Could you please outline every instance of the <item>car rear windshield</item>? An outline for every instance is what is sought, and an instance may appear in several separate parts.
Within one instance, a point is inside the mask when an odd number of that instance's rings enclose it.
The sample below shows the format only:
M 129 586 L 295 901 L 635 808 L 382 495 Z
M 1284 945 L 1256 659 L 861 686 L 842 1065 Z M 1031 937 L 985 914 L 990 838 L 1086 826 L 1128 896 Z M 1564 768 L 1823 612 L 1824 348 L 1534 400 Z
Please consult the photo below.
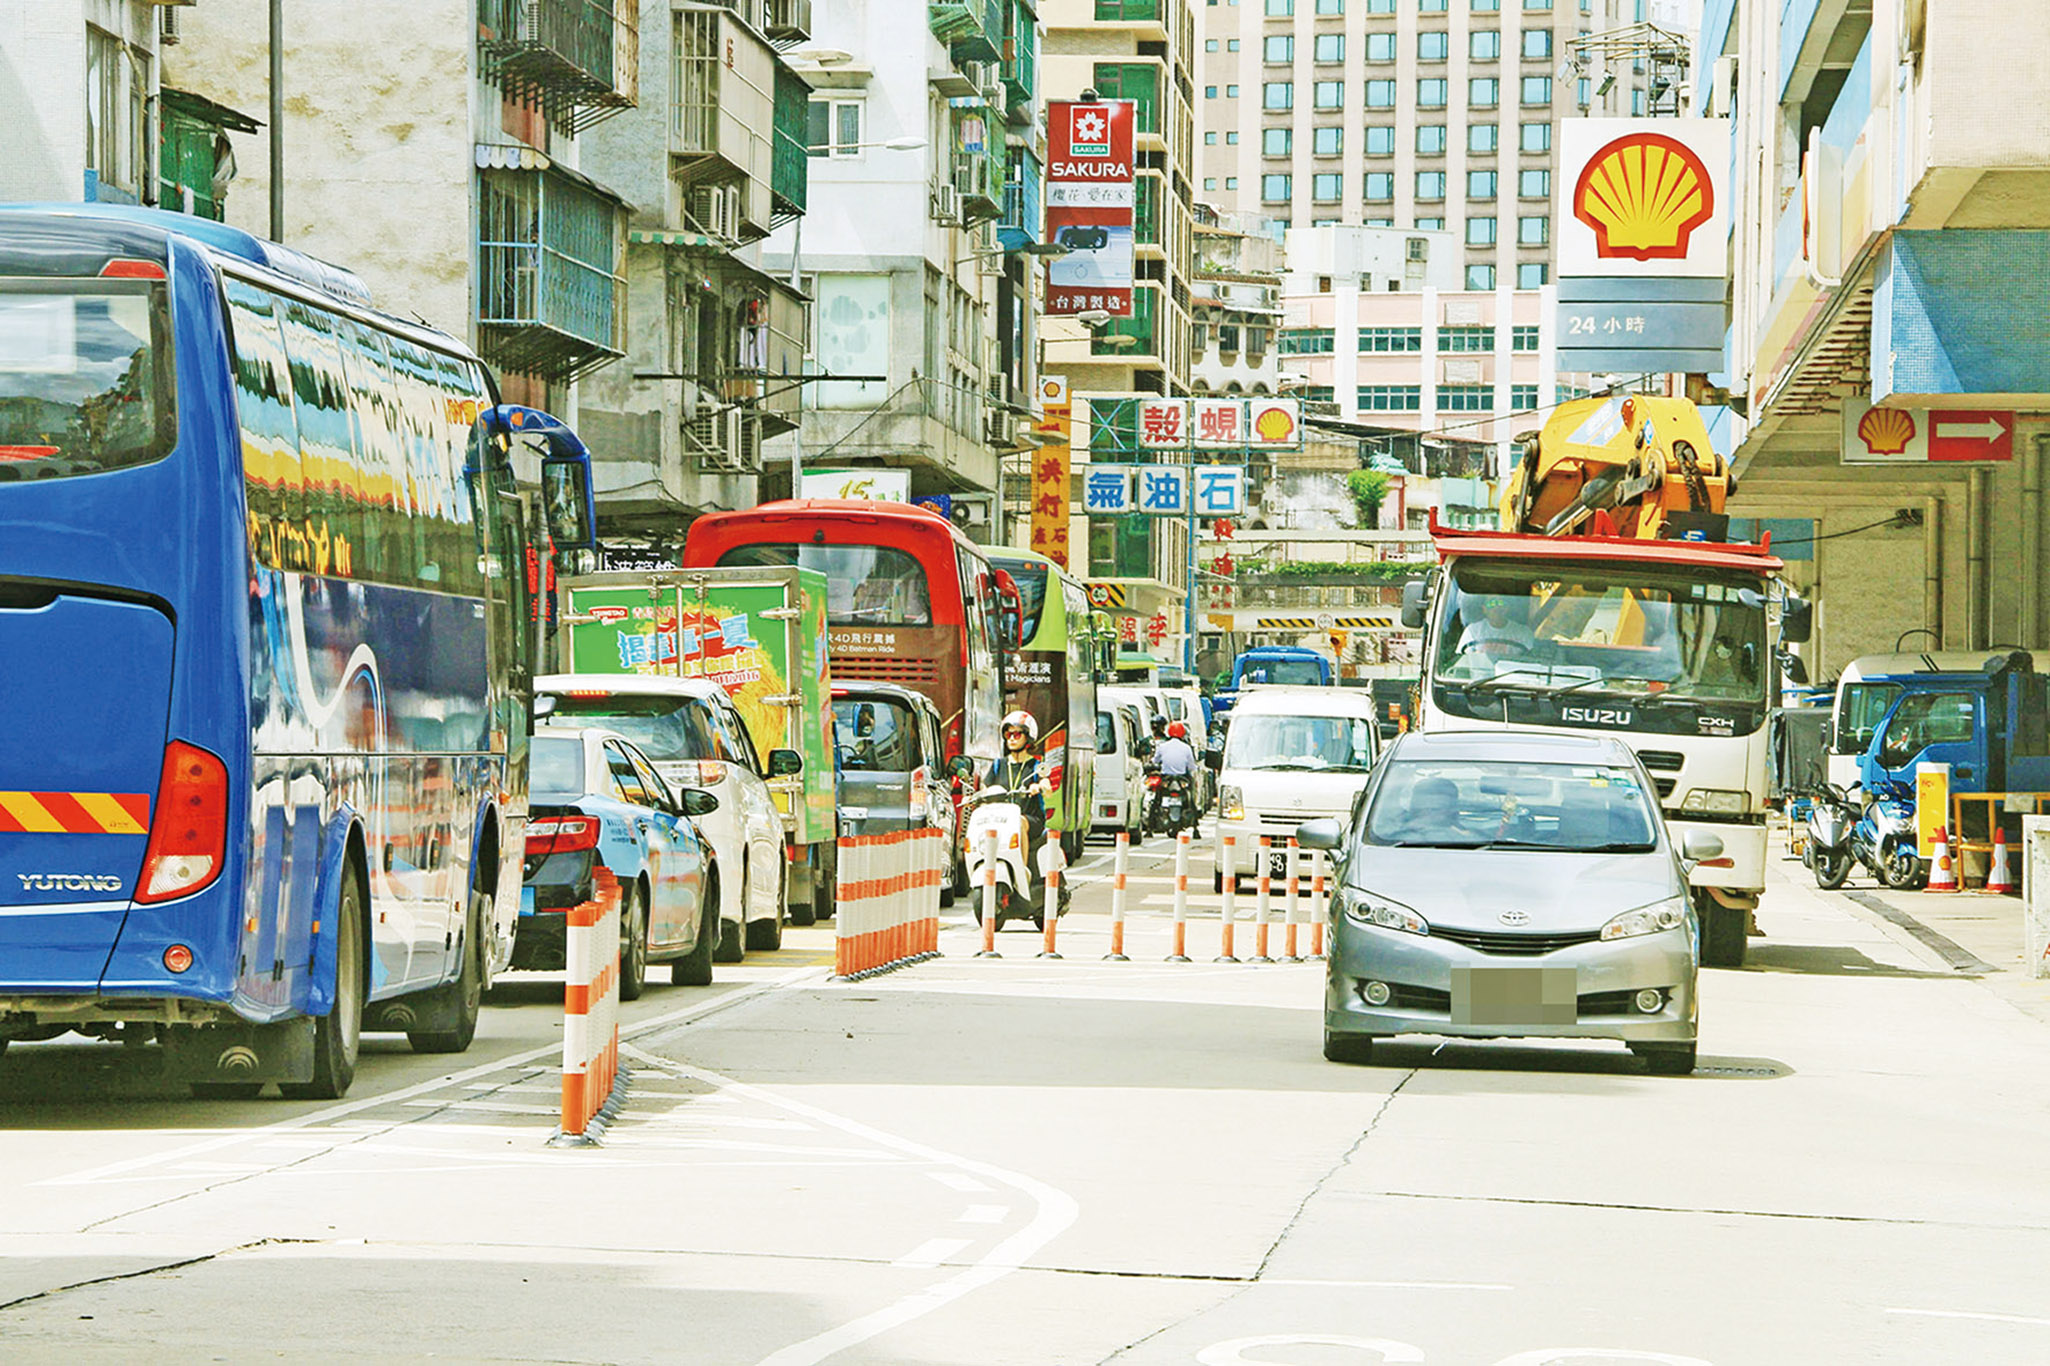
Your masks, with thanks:
M 835 739 L 842 769 L 852 771 L 909 772 L 917 763 L 916 718 L 908 707 L 886 700 L 850 698 L 834 700 Z
M 156 460 L 168 454 L 176 440 L 175 385 L 168 313 L 162 284 L 132 280 L 10 280 L 0 280 L 0 483 L 93 474 Z
M 577 737 L 540 735 L 534 738 L 531 749 L 530 786 L 534 797 L 561 800 L 585 796 L 581 738 Z
M 1535 848 L 1581 852 L 1647 852 L 1655 848 L 1657 814 L 1634 769 L 1618 766 L 1549 764 L 1507 761 L 1418 761 L 1393 763 L 1378 786 L 1367 816 L 1367 842 L 1375 845 L 1454 848 Z
M 592 696 L 558 695 L 552 717 L 589 723 L 619 732 L 654 761 L 695 760 L 724 754 L 712 741 L 704 705 L 687 698 L 661 695 L 608 694 Z

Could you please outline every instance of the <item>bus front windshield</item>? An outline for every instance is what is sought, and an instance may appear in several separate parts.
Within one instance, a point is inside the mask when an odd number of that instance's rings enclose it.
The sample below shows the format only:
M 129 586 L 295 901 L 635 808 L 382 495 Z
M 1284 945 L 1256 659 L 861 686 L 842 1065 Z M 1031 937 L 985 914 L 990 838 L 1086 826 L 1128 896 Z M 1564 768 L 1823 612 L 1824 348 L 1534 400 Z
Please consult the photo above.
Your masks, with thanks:
M 913 555 L 890 547 L 847 544 L 817 544 L 757 543 L 733 548 L 720 557 L 719 566 L 772 567 L 795 565 L 822 573 L 828 580 L 828 622 L 833 625 L 932 625 L 933 614 L 925 569 Z
M 1434 676 L 1440 684 L 1507 688 L 1540 693 L 1585 692 L 1729 703 L 1763 703 L 1770 671 L 1765 648 L 1765 601 L 1760 583 L 1703 581 L 1628 565 L 1543 566 L 1470 561 L 1453 566 L 1438 618 Z

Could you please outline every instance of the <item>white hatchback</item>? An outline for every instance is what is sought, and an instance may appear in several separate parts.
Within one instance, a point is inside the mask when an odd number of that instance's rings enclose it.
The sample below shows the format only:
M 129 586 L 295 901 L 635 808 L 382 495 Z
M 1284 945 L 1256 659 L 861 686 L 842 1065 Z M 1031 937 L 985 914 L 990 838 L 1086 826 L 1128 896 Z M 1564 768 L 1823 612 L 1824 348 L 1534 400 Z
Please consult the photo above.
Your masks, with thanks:
M 780 947 L 785 912 L 787 868 L 783 822 L 742 719 L 722 687 L 708 680 L 597 674 L 552 674 L 535 679 L 536 696 L 554 699 L 546 722 L 602 726 L 621 733 L 649 757 L 662 777 L 674 787 L 699 788 L 718 796 L 718 810 L 696 819 L 722 870 L 720 962 L 739 962 L 747 949 L 770 950 Z
M 1238 875 L 1257 874 L 1260 837 L 1270 838 L 1269 870 L 1277 876 L 1285 872 L 1286 845 L 1300 823 L 1317 818 L 1345 818 L 1365 785 L 1378 754 L 1378 733 L 1371 694 L 1366 689 L 1274 686 L 1249 690 L 1232 710 L 1219 776 L 1219 835 L 1233 838 L 1233 872 Z M 1215 881 L 1221 891 L 1222 870 Z

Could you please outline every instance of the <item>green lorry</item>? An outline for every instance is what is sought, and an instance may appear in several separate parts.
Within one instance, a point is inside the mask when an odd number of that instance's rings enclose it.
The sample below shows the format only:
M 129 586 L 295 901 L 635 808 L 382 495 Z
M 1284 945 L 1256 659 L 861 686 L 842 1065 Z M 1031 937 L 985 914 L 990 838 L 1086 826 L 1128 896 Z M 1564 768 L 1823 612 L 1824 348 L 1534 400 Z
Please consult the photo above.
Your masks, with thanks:
M 789 899 L 799 921 L 832 915 L 835 888 L 837 820 L 826 615 L 827 579 L 819 572 L 793 567 L 606 570 L 561 580 L 561 667 L 572 673 L 644 675 L 712 679 L 725 688 L 745 722 L 765 772 L 770 750 L 787 747 L 804 758 L 800 774 L 768 780 L 784 823 L 790 867 Z

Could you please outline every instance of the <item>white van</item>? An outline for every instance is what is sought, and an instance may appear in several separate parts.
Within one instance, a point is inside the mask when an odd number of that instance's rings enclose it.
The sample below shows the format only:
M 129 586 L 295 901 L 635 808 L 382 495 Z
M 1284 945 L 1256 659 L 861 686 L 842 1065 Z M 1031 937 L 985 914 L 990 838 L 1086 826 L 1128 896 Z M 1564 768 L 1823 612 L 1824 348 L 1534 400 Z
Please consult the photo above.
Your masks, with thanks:
M 1142 734 L 1141 712 L 1136 704 L 1116 701 L 1103 695 L 1109 690 L 1100 688 L 1096 721 L 1094 808 L 1090 827 L 1092 833 L 1126 831 L 1133 846 L 1140 843 L 1144 835 L 1145 778 L 1139 744 Z
M 1378 729 L 1370 690 L 1276 685 L 1247 690 L 1232 711 L 1219 776 L 1219 833 L 1234 838 L 1233 872 L 1237 877 L 1257 873 L 1259 837 L 1270 836 L 1270 873 L 1284 874 L 1287 842 L 1302 822 L 1326 816 L 1345 821 L 1379 753 Z M 1221 867 L 1213 886 L 1222 892 Z

